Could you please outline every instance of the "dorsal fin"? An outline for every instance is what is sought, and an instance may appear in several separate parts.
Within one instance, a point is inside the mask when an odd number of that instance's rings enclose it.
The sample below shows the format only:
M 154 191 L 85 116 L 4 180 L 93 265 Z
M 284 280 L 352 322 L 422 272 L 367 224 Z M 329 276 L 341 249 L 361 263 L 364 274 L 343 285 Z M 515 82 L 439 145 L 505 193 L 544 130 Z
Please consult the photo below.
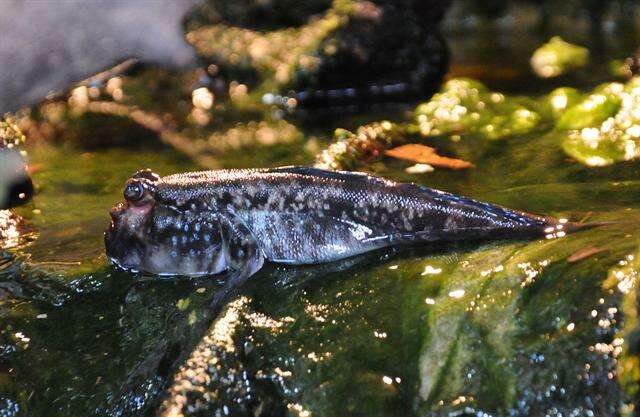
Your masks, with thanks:
M 361 172 L 337 171 L 327 170 L 313 167 L 299 166 L 286 166 L 284 167 L 271 168 L 266 172 L 273 173 L 289 173 L 320 178 L 330 179 L 344 181 L 364 181 L 369 182 L 374 181 L 383 184 L 388 184 L 390 181 Z

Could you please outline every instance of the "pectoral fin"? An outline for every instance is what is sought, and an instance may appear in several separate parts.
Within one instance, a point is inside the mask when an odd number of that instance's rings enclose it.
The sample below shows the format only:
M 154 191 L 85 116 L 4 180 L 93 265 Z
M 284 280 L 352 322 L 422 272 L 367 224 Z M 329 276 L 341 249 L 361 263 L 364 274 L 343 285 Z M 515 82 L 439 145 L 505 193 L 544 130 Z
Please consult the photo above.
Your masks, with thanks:
M 213 301 L 213 305 L 219 306 L 232 291 L 242 285 L 247 279 L 258 271 L 264 265 L 264 256 L 253 234 L 243 221 L 232 213 L 227 212 L 218 215 L 218 223 L 222 241 L 222 249 L 228 271 L 229 271 L 226 284 L 217 293 Z

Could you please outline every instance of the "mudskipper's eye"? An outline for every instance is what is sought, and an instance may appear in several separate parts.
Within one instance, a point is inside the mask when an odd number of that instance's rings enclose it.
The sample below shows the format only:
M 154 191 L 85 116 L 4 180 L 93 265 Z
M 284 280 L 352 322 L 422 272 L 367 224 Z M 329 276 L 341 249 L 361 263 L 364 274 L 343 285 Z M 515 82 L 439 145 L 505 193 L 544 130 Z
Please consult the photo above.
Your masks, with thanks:
M 124 192 L 124 196 L 126 200 L 132 203 L 139 202 L 142 198 L 144 194 L 144 187 L 139 181 L 133 181 L 126 185 Z

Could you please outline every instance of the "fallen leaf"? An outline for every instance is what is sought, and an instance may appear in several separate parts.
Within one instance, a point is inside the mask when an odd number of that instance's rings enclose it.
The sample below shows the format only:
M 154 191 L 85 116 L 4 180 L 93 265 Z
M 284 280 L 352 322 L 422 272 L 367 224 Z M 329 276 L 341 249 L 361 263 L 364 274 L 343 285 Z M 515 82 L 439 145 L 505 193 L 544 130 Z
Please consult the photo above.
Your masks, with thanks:
M 577 251 L 568 257 L 567 260 L 568 262 L 573 263 L 594 255 L 603 252 L 608 249 L 592 246 L 590 246 Z
M 459 159 L 451 158 L 438 155 L 436 149 L 425 145 L 417 144 L 406 144 L 384 152 L 386 155 L 394 158 L 412 161 L 418 163 L 427 164 L 443 168 L 458 169 L 465 169 L 473 167 L 473 163 Z

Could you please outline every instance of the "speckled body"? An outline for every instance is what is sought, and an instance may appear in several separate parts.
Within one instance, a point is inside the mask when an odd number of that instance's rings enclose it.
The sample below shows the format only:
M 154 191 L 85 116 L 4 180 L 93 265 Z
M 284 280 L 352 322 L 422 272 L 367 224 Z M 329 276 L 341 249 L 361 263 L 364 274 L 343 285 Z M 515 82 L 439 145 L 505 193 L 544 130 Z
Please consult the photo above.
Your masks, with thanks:
M 308 264 L 333 261 L 394 244 L 457 240 L 536 236 L 544 234 L 544 229 L 558 225 L 555 220 L 514 211 L 412 184 L 397 183 L 370 175 L 299 167 L 269 169 L 205 171 L 172 175 L 148 181 L 149 202 L 136 207 L 123 202 L 112 211 L 113 223 L 107 234 L 107 254 L 121 266 L 156 273 L 198 275 L 214 273 L 240 266 L 250 256 L 286 264 Z M 236 239 L 233 253 L 221 254 L 225 242 L 232 238 Z M 128 213 L 139 209 L 144 214 L 137 217 Z M 253 244 L 255 254 L 249 254 L 248 244 Z

